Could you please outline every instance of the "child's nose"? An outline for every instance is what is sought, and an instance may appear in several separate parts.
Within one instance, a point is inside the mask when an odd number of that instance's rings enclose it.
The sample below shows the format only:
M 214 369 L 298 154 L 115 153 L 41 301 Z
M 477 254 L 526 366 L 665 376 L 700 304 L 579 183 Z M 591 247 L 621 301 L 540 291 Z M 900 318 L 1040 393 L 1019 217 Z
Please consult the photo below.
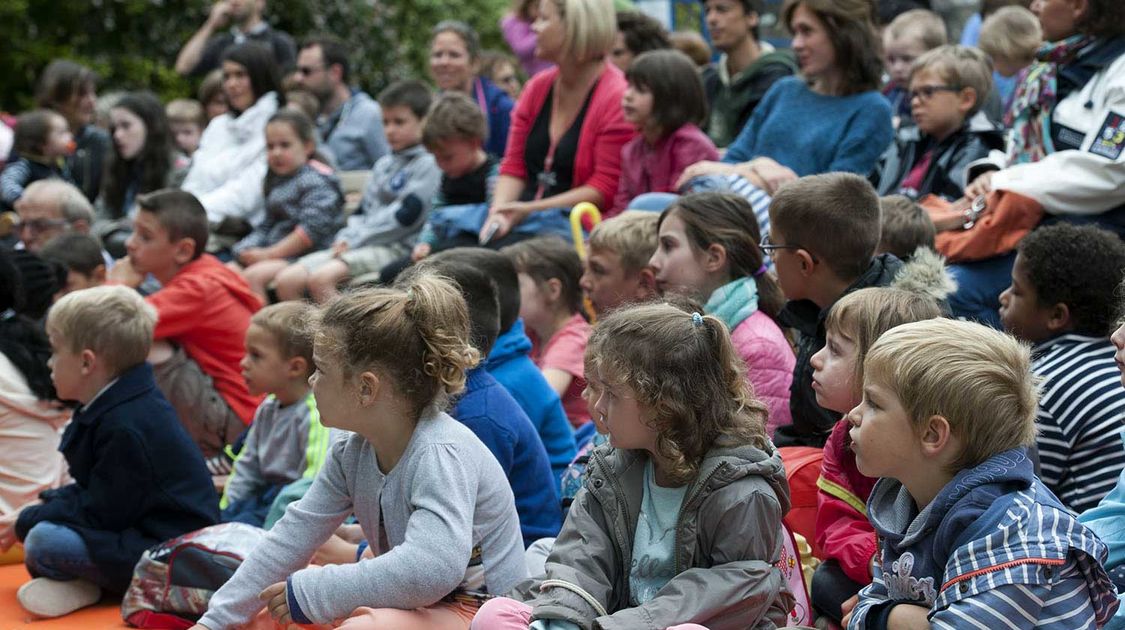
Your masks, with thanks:
M 861 423 L 860 405 L 858 405 L 848 412 L 847 417 L 849 424 L 853 427 L 859 427 Z

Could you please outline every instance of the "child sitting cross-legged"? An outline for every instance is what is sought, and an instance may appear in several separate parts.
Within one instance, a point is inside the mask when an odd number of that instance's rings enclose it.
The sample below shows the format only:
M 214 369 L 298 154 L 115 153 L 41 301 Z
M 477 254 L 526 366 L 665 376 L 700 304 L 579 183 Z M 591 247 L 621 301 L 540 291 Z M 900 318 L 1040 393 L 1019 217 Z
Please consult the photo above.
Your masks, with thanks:
M 25 610 L 42 617 L 60 616 L 96 602 L 102 592 L 123 593 L 129 584 L 135 565 L 145 550 L 166 540 L 213 524 L 218 520 L 217 498 L 202 457 L 177 419 L 174 411 L 155 384 L 152 367 L 145 363 L 156 322 L 156 310 L 129 288 L 108 286 L 76 291 L 61 298 L 50 310 L 46 326 L 52 351 L 52 377 L 59 399 L 81 402 L 59 445 L 75 482 L 40 494 L 41 502 L 23 507 L 16 522 L 16 536 L 25 543 L 25 564 L 34 579 L 20 587 L 18 598 Z
M 1116 593 L 1103 567 L 1107 547 L 1036 478 L 1026 449 L 1034 443 L 1036 394 L 1029 349 L 1010 336 L 975 323 L 936 319 L 902 325 L 881 335 L 864 359 L 863 402 L 849 413 L 850 436 L 858 470 L 867 477 L 880 477 L 870 495 L 867 510 L 879 540 L 872 584 L 861 590 L 858 603 L 845 619 L 848 628 L 983 627 L 1026 627 L 1091 628 L 1103 626 L 1117 607 Z
M 284 486 L 303 477 L 312 479 L 322 466 L 333 435 L 320 422 L 318 409 L 307 380 L 313 371 L 313 342 L 310 322 L 316 310 L 306 303 L 290 301 L 266 307 L 253 316 L 246 334 L 246 353 L 241 363 L 242 373 L 249 391 L 255 395 L 268 395 L 259 407 L 226 484 L 220 505 L 224 522 L 238 521 L 261 527 L 273 502 Z
M 693 627 L 728 628 L 775 627 L 783 625 L 794 600 L 777 565 L 783 547 L 781 518 L 790 505 L 782 461 L 765 434 L 766 407 L 753 397 L 726 328 L 720 319 L 660 304 L 621 309 L 598 321 L 587 348 L 597 367 L 592 409 L 608 432 L 611 448 L 601 447 L 592 453 L 583 488 L 577 495 L 546 563 L 545 574 L 521 585 L 512 593 L 517 599 L 499 598 L 486 602 L 472 623 L 477 630 L 535 629 L 550 630 Z
M 323 624 L 349 628 L 467 628 L 486 593 L 504 593 L 526 577 L 519 523 L 510 487 L 499 464 L 472 431 L 443 412 L 447 400 L 464 389 L 467 371 L 479 361 L 479 352 L 471 346 L 469 310 L 457 287 L 447 280 L 424 273 L 399 289 L 371 289 L 348 293 L 324 307 L 314 339 L 315 371 L 310 381 L 324 425 L 351 432 L 332 444 L 324 466 L 300 501 L 292 504 L 232 577 L 210 600 L 209 609 L 193 629 L 224 630 L 255 624 Z M 374 556 L 343 565 L 306 566 L 314 551 L 354 512 Z
M 818 487 L 815 538 L 823 557 L 814 574 L 811 586 L 812 603 L 819 614 L 839 624 L 842 618 L 842 603 L 856 595 L 862 587 L 870 583 L 875 552 L 875 535 L 864 508 L 876 479 L 865 476 L 857 469 L 849 435 L 850 423 L 845 415 L 860 402 L 863 379 L 863 361 L 872 344 L 886 331 L 902 324 L 942 316 L 937 301 L 925 295 L 892 288 L 868 288 L 846 295 L 833 306 L 825 323 L 827 344 L 811 358 L 813 386 L 819 406 L 842 415 L 834 427 L 824 448 L 824 457 Z

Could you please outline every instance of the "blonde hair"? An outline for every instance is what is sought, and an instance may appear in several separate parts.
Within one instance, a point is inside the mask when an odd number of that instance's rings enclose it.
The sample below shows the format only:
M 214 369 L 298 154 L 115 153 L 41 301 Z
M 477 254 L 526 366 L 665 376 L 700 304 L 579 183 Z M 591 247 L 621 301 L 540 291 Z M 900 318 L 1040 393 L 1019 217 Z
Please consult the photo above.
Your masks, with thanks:
M 647 267 L 650 259 L 657 249 L 658 241 L 658 225 L 660 214 L 654 212 L 633 210 L 624 212 L 598 224 L 590 233 L 588 242 L 589 248 L 612 252 L 619 256 L 622 266 L 626 272 L 636 272 Z
M 948 44 L 948 36 L 945 24 L 941 17 L 932 11 L 924 9 L 913 9 L 900 14 L 891 21 L 886 28 L 886 33 L 894 40 L 910 37 L 916 38 L 927 51 Z
M 1007 6 L 999 9 L 985 19 L 981 26 L 978 46 L 984 53 L 993 58 L 1019 62 L 1024 61 L 1029 63 L 1034 60 L 1037 51 L 1043 42 L 1042 28 L 1034 13 L 1022 6 Z
M 308 303 L 296 301 L 288 301 L 264 307 L 251 317 L 250 324 L 261 328 L 272 336 L 284 359 L 299 357 L 306 359 L 310 372 L 313 366 L 313 332 L 310 324 L 315 319 L 316 309 Z
M 552 0 L 559 12 L 563 22 L 565 31 L 563 55 L 579 62 L 590 61 L 602 58 L 611 50 L 616 33 L 616 14 L 611 0 Z
M 937 301 L 929 296 L 900 289 L 882 287 L 862 289 L 846 295 L 838 300 L 831 308 L 825 323 L 825 328 L 848 337 L 854 342 L 856 351 L 853 382 L 855 389 L 854 394 L 858 394 L 862 385 L 864 372 L 863 368 L 864 360 L 872 346 L 883 333 L 903 324 L 941 317 L 942 311 Z
M 921 71 L 933 72 L 949 85 L 960 88 L 968 87 L 974 89 L 976 96 L 975 103 L 966 115 L 968 117 L 976 113 L 987 100 L 992 88 L 992 63 L 980 49 L 958 45 L 945 45 L 926 52 L 915 60 L 910 71 L 911 78 Z
M 745 366 L 733 347 L 727 327 L 714 316 L 704 316 L 696 323 L 695 316 L 668 304 L 646 304 L 617 310 L 598 322 L 589 339 L 586 352 L 586 365 L 595 369 L 595 390 L 603 385 L 626 385 L 635 393 L 637 401 L 652 411 L 657 432 L 657 449 L 672 465 L 669 474 L 676 481 L 687 482 L 695 475 L 708 451 L 716 445 L 750 445 L 769 452 L 772 448 L 765 432 L 767 409 L 754 395 L 745 378 Z
M 170 101 L 165 107 L 165 112 L 169 123 L 192 123 L 198 125 L 202 130 L 206 125 L 206 117 L 204 109 L 201 103 L 198 100 L 181 98 Z
M 342 363 L 345 376 L 350 377 L 359 372 L 377 369 L 391 376 L 400 394 L 413 404 L 415 413 L 420 414 L 428 405 L 444 409 L 450 397 L 464 389 L 467 371 L 480 361 L 480 352 L 471 346 L 470 319 L 466 303 L 458 287 L 448 279 L 428 272 L 411 275 L 401 286 L 362 290 L 345 294 L 323 307 L 317 337 Z
M 1013 337 L 976 323 L 943 319 L 933 319 L 899 326 L 882 335 L 870 349 L 865 360 L 865 382 L 877 382 L 893 390 L 917 431 L 931 416 L 942 416 L 949 422 L 952 434 L 961 440 L 962 448 L 951 464 L 950 473 L 976 466 L 999 452 L 1034 444 L 1036 432 L 1037 387 L 1030 370 L 1030 348 Z
M 151 345 L 158 312 L 134 290 L 118 285 L 108 285 L 71 292 L 58 300 L 48 312 L 47 329 L 61 339 L 67 349 L 76 354 L 88 349 L 98 355 L 115 375 L 146 361 Z

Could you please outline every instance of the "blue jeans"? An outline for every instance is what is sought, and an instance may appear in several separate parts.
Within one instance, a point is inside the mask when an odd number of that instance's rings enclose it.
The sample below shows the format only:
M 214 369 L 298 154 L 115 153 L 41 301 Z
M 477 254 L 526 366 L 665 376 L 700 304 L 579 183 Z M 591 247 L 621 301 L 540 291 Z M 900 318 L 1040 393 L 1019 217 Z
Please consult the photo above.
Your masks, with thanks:
M 631 210 L 638 210 L 658 212 L 662 212 L 679 198 L 679 195 L 668 193 L 643 193 L 630 201 L 627 205 L 626 209 Z
M 1016 253 L 1012 253 L 985 260 L 968 263 L 949 265 L 949 271 L 958 284 L 958 290 L 948 298 L 953 316 L 978 322 L 998 329 L 1002 329 L 998 311 L 999 307 L 999 295 L 1009 286 Z
M 85 579 L 105 588 L 106 584 L 101 571 L 92 559 L 84 541 L 78 533 L 68 527 L 47 521 L 43 521 L 33 526 L 24 540 L 25 550 L 25 563 L 31 577 L 44 577 L 59 580 Z

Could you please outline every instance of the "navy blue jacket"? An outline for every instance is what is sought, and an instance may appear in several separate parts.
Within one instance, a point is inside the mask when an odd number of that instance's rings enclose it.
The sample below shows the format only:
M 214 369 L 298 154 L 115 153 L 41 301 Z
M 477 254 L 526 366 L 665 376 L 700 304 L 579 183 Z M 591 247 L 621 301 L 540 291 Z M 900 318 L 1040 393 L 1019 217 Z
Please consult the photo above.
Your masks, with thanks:
M 557 536 L 562 524 L 562 516 L 559 498 L 558 479 L 553 475 L 543 443 L 527 416 L 504 387 L 483 368 L 475 368 L 468 373 L 465 391 L 459 399 L 451 415 L 469 428 L 494 455 L 507 476 L 513 492 L 525 547 L 540 538 Z
M 218 498 L 201 455 L 154 381 L 152 368 L 145 362 L 124 372 L 114 384 L 83 409 L 76 412 L 63 434 L 59 449 L 64 455 L 75 483 L 40 494 L 44 503 L 22 509 L 16 525 L 16 533 L 21 542 L 36 523 L 47 521 L 69 527 L 80 535 L 111 590 L 125 592 L 142 552 L 155 544 L 219 522 Z
M 488 153 L 499 159 L 504 156 L 509 132 L 511 114 L 514 104 L 508 93 L 481 76 L 478 81 L 487 105 L 488 138 L 483 148 Z M 476 93 L 471 96 L 476 100 Z

